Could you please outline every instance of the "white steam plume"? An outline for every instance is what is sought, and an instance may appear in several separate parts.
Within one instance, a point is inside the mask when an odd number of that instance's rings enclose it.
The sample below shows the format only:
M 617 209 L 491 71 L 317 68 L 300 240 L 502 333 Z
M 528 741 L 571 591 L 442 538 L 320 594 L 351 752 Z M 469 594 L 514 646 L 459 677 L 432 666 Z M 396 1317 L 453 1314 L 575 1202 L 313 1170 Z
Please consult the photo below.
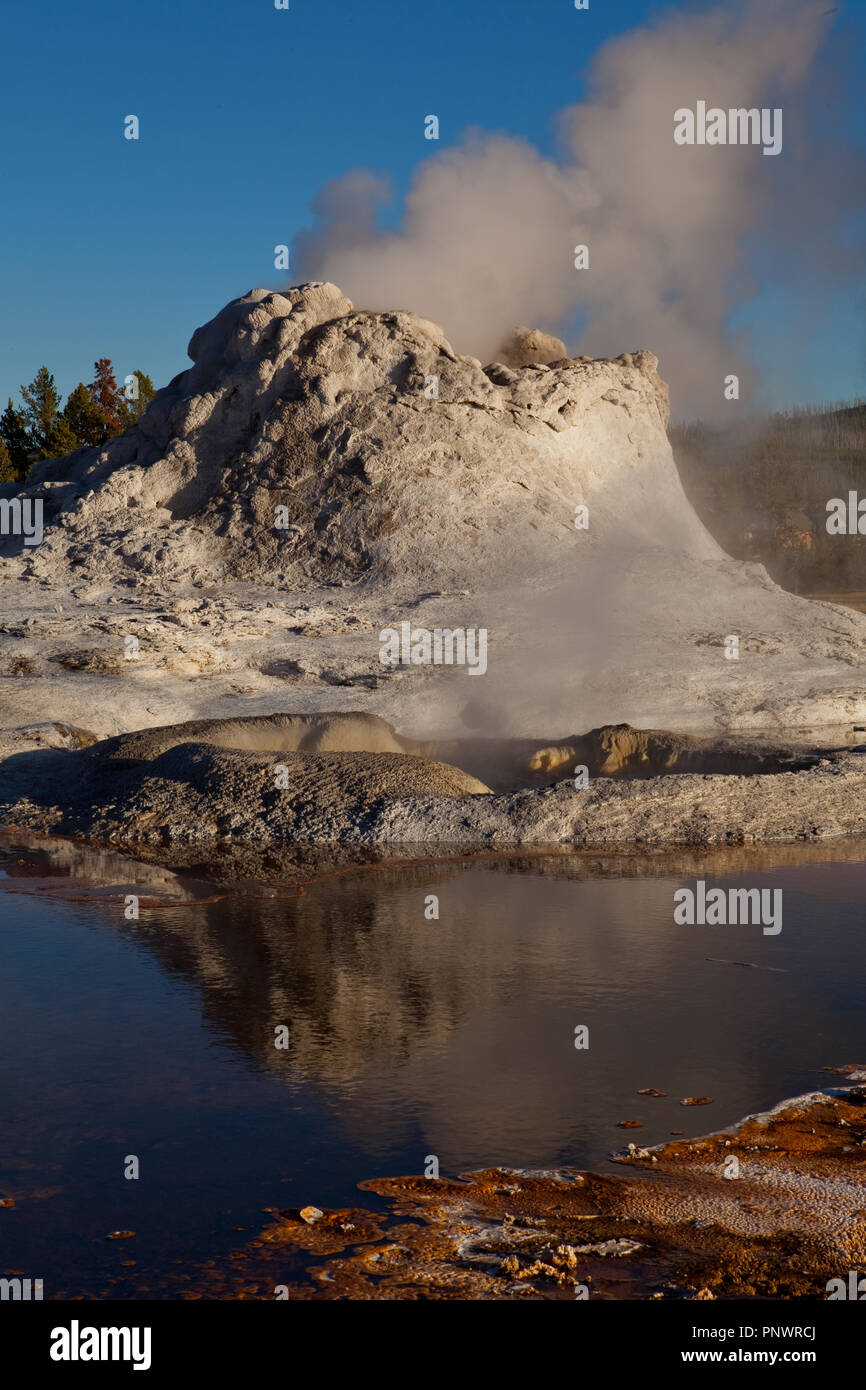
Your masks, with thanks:
M 587 99 L 559 114 L 565 154 L 553 163 L 521 139 L 470 132 L 460 145 L 426 160 L 415 174 L 398 232 L 383 231 L 375 222 L 388 193 L 387 183 L 362 170 L 326 185 L 315 201 L 316 225 L 298 240 L 302 276 L 335 281 L 362 309 L 409 308 L 442 324 L 457 349 L 490 360 L 512 326 L 519 322 L 563 333 L 576 314 L 585 315 L 585 331 L 572 350 L 600 357 L 647 346 L 659 355 L 677 415 L 723 411 L 722 378 L 736 371 L 747 399 L 759 378 L 725 328 L 728 313 L 755 291 L 748 273 L 748 242 L 763 226 L 779 224 L 784 240 L 793 197 L 808 207 L 811 189 L 823 198 L 844 187 L 849 172 L 841 167 L 830 191 L 804 116 L 814 91 L 813 68 L 829 22 L 820 5 L 800 0 L 754 0 L 699 12 L 673 13 L 646 27 L 609 41 L 595 57 Z M 780 156 L 764 157 L 761 146 L 678 146 L 673 141 L 674 111 L 701 101 L 712 107 L 782 107 L 784 142 Z M 589 246 L 589 270 L 574 269 L 574 246 Z

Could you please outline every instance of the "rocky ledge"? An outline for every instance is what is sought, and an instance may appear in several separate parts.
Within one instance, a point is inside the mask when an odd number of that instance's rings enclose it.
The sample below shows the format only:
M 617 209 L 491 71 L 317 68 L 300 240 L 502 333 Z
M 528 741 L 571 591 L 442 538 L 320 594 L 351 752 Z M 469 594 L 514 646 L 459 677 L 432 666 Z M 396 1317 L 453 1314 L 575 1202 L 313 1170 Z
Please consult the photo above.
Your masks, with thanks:
M 653 742 L 637 731 L 600 730 L 549 749 L 540 742 L 516 741 L 515 764 L 525 763 L 527 786 L 496 793 L 474 773 L 497 762 L 478 744 L 415 744 L 372 716 L 345 714 L 200 721 L 124 735 L 82 748 L 39 749 L 13 754 L 0 764 L 0 823 L 24 829 L 132 845 L 243 843 L 277 845 L 344 843 L 370 846 L 411 843 L 471 848 L 570 844 L 578 847 L 739 844 L 765 841 L 790 842 L 866 833 L 866 746 L 785 759 L 776 754 L 730 754 L 734 767 L 752 765 L 752 773 L 683 771 L 653 777 L 655 766 L 700 768 L 700 742 L 656 731 Z M 580 753 L 590 759 L 592 776 L 562 776 L 565 764 Z M 709 743 L 704 754 L 708 766 L 722 766 L 723 749 Z M 461 767 L 435 757 L 439 747 L 461 755 Z M 604 775 L 613 758 L 621 775 Z M 630 761 L 642 775 L 629 777 Z

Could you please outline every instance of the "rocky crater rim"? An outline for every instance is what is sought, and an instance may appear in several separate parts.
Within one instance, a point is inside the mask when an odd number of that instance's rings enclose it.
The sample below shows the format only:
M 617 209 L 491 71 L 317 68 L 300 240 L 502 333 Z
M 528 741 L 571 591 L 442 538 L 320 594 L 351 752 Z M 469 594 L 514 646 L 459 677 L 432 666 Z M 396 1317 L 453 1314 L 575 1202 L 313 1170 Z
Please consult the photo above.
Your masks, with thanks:
M 113 843 L 158 845 L 252 843 L 280 846 L 442 844 L 473 851 L 487 847 L 570 845 L 579 848 L 796 842 L 866 834 L 866 749 L 820 751 L 795 757 L 712 746 L 711 756 L 738 771 L 702 771 L 711 754 L 692 738 L 613 725 L 553 746 L 531 741 L 472 740 L 429 744 L 407 740 L 377 716 L 352 714 L 305 716 L 279 714 L 264 718 L 195 721 L 116 737 L 82 748 L 40 749 L 14 754 L 0 763 L 0 825 Z M 575 775 L 575 757 L 590 759 L 596 775 Z
M 637 729 L 626 723 L 609 725 L 557 739 L 529 739 L 492 737 L 423 738 L 401 733 L 381 717 L 363 711 L 323 711 L 195 720 L 134 731 L 97 742 L 79 731 L 75 747 L 91 746 L 93 756 L 136 763 L 152 762 L 173 748 L 190 744 L 251 753 L 337 753 L 400 754 L 443 762 L 503 790 L 551 784 L 584 768 L 588 777 L 640 779 L 670 775 L 753 776 L 805 770 L 838 753 L 837 749 L 788 751 L 776 741 L 766 745 L 756 738 L 730 737 L 704 738 L 667 730 Z

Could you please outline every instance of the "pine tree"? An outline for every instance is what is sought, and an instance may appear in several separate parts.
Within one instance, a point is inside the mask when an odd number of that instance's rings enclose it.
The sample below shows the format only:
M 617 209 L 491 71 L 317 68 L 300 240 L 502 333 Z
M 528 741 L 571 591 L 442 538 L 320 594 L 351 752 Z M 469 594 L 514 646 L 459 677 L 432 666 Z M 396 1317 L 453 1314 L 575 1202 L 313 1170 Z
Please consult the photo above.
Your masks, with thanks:
M 30 454 L 30 442 L 25 418 L 23 413 L 15 407 L 11 398 L 9 397 L 7 407 L 0 418 L 0 436 L 8 454 L 15 477 L 23 479 L 33 460 Z
M 64 458 L 77 450 L 80 446 L 77 435 L 64 415 L 60 414 L 55 421 L 48 439 L 46 456 L 52 458 Z
M 17 481 L 18 477 L 17 471 L 14 467 L 12 461 L 8 448 L 2 438 L 0 438 L 0 486 L 4 483 Z
M 43 364 L 29 386 L 20 388 L 25 407 L 23 412 L 31 449 L 36 451 L 37 458 L 51 457 L 50 448 L 51 433 L 59 412 L 60 398 L 55 385 L 53 376 Z
M 129 400 L 124 390 L 123 421 L 123 427 L 126 428 L 138 421 L 145 412 L 150 402 L 156 393 L 151 378 L 136 368 L 132 374 L 138 380 L 138 393 L 136 398 Z
M 68 398 L 62 414 L 78 441 L 77 447 L 91 447 L 103 444 L 108 436 L 108 430 L 101 411 L 84 382 L 79 384 Z
M 123 430 L 122 418 L 124 402 L 122 394 L 118 389 L 111 360 L 107 358 L 100 358 L 94 364 L 95 377 L 88 387 L 91 396 L 100 411 L 105 425 L 107 438 L 118 434 Z

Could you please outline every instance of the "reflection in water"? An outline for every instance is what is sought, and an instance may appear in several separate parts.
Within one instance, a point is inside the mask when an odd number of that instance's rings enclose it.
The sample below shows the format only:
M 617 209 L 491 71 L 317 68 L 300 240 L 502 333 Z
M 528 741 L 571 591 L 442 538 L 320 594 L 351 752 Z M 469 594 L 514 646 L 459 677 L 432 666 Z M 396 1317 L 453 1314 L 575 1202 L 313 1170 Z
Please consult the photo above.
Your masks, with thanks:
M 493 1164 L 600 1166 L 627 1140 L 616 1121 L 641 1119 L 640 1142 L 657 1143 L 674 1130 L 700 1134 L 815 1084 L 814 1067 L 863 1059 L 859 1010 L 866 848 L 855 844 L 653 857 L 559 855 L 363 869 L 327 879 L 321 858 L 304 897 L 291 890 L 305 866 L 271 863 L 268 882 L 211 882 L 58 841 L 22 842 L 6 837 L 0 866 L 9 892 L 0 895 L 6 1058 L 13 1065 L 3 1088 L 1 1188 L 16 1196 L 16 1222 L 7 1224 L 17 1267 L 34 1251 L 56 1266 L 55 1286 L 71 1292 L 89 1277 L 105 1288 L 108 1255 L 98 1242 L 113 1227 L 136 1229 L 137 1274 L 111 1273 L 120 1281 L 165 1279 L 169 1247 L 186 1260 L 227 1249 L 236 1225 L 254 1222 L 264 1204 L 351 1202 L 360 1178 L 421 1170 L 429 1153 L 450 1173 Z M 673 924 L 674 888 L 724 876 L 724 884 L 784 889 L 784 931 L 770 939 L 756 927 L 686 927 Z M 117 1154 L 141 1151 L 147 1182 L 110 1185 Z M 122 910 L 127 892 L 153 904 L 130 922 Z M 38 1235 L 56 1211 L 64 1236 L 53 1243 Z M 683 1108 L 682 1097 L 712 1095 L 712 1109 Z M 290 1027 L 289 1051 L 274 1048 L 274 1028 Z M 589 1027 L 589 1050 L 574 1049 L 574 1029 Z M 439 897 L 438 921 L 424 916 L 430 894 Z M 773 968 L 770 972 L 707 960 L 707 956 Z M 662 1099 L 637 1095 L 645 1086 L 668 1092 Z M 33 1192 L 63 1189 L 36 1205 Z

